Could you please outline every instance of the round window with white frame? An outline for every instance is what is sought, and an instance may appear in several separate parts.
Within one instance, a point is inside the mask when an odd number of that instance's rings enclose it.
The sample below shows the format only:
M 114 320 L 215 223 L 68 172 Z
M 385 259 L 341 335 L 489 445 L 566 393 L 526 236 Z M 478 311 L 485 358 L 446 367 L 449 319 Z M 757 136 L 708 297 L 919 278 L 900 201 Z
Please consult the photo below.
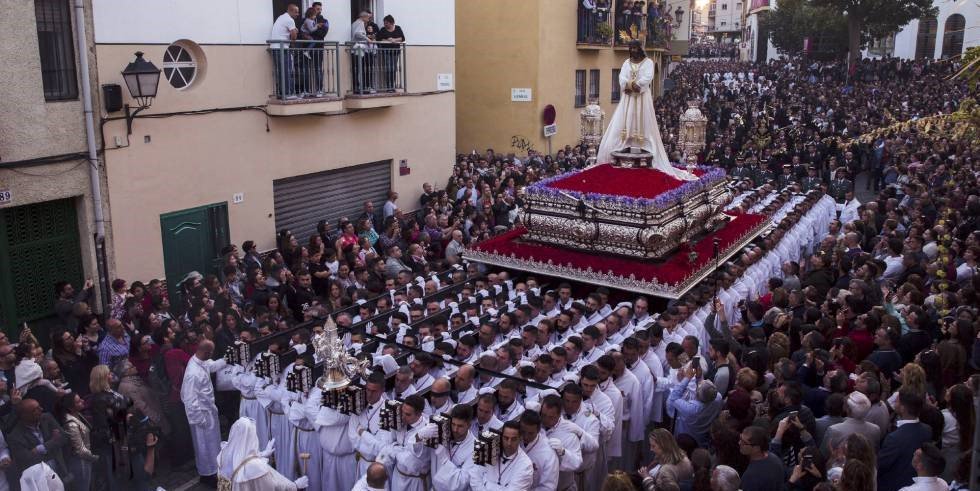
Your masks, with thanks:
M 180 90 L 184 90 L 192 86 L 196 81 L 200 80 L 203 73 L 203 52 L 197 44 L 186 40 L 180 40 L 168 46 L 164 54 L 162 66 L 164 76 L 173 88 Z

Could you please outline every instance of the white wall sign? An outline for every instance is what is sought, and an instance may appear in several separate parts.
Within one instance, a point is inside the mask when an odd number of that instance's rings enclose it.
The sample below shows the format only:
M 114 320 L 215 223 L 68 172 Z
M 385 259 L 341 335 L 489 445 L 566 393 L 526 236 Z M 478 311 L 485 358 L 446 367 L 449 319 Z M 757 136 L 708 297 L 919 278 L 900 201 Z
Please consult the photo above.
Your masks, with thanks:
M 8 204 L 12 202 L 12 195 L 10 191 L 6 189 L 0 189 L 0 204 Z
M 438 73 L 437 76 L 437 90 L 453 90 L 453 74 L 449 73 Z
M 553 136 L 557 133 L 557 124 L 550 124 L 552 125 L 547 125 L 543 126 L 543 131 L 544 137 L 549 138 Z
M 511 88 L 511 100 L 514 102 L 528 102 L 532 101 L 532 88 Z

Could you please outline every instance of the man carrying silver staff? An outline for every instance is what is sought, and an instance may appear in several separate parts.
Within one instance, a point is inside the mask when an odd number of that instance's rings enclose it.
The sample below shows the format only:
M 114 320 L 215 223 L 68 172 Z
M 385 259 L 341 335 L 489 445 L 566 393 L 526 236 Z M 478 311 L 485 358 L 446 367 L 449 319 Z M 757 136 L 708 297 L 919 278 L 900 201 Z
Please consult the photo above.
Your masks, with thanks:
M 450 413 L 450 438 L 445 444 L 437 446 L 433 451 L 432 466 L 432 486 L 435 491 L 470 491 L 470 477 L 471 471 L 474 466 L 472 457 L 475 438 L 469 430 L 473 415 L 473 407 L 461 404 L 454 407 Z

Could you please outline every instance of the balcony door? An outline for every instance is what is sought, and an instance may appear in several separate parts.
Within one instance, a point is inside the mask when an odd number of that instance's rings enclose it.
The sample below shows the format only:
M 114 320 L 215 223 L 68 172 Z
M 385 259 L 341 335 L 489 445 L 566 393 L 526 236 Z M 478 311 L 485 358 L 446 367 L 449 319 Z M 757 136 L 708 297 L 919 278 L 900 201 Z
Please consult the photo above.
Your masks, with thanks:
M 361 11 L 368 10 L 374 14 L 374 22 L 380 26 L 381 20 L 383 17 L 383 0 L 350 0 L 351 10 L 350 8 L 351 22 L 357 19 Z

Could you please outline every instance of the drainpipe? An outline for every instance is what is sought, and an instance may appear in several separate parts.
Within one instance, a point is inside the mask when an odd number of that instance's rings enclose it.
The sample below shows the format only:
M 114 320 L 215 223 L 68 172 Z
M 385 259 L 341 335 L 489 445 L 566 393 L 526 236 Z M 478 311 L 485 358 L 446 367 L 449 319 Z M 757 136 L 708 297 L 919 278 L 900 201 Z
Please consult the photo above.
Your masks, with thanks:
M 99 290 L 104 312 L 108 297 L 106 293 L 107 281 L 106 277 L 105 242 L 105 219 L 103 211 L 101 180 L 95 133 L 86 30 L 86 18 L 84 4 L 84 0 L 75 0 L 74 4 L 76 25 L 75 32 L 76 50 L 79 56 L 79 65 L 81 76 L 82 97 L 89 165 L 90 192 L 92 201 L 95 226 L 94 242 L 96 253 Z

